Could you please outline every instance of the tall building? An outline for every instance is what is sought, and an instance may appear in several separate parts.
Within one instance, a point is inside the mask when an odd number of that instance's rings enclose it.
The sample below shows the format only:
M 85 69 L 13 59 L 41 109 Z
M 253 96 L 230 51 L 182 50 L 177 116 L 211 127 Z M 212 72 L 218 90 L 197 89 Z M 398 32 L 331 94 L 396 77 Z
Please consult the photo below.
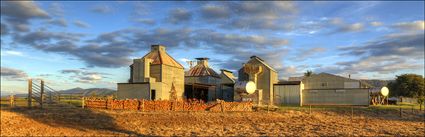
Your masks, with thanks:
M 167 53 L 164 46 L 160 45 L 151 45 L 151 51 L 143 57 L 139 59 L 134 59 L 132 65 L 130 65 L 130 78 L 128 83 L 118 83 L 118 87 L 117 96 L 120 99 L 130 99 L 134 98 L 141 99 L 158 100 L 181 99 L 185 97 L 183 97 L 184 87 L 184 67 L 180 64 Z
M 253 97 L 254 101 L 258 101 L 262 103 L 263 104 L 269 105 L 273 105 L 274 92 L 273 91 L 273 85 L 277 83 L 278 81 L 278 74 L 276 70 L 275 70 L 271 67 L 262 59 L 256 56 L 251 56 L 249 61 L 243 65 L 243 66 L 238 72 L 238 81 L 252 81 L 256 84 L 257 90 L 253 95 L 258 95 L 257 97 Z M 235 101 L 240 100 L 241 100 L 240 96 L 237 96 L 237 94 L 235 94 Z M 258 98 L 261 100 L 254 100 Z M 258 92 L 262 92 L 260 94 L 260 96 Z

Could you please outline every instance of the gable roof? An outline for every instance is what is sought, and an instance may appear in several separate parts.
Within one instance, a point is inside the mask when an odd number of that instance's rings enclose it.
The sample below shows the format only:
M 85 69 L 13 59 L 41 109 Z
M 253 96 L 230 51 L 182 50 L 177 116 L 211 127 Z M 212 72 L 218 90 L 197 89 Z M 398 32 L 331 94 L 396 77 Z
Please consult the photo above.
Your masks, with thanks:
M 271 70 L 275 72 L 278 72 L 270 66 L 262 59 L 256 56 L 252 56 L 249 58 L 254 59 L 258 61 L 262 64 L 264 65 Z
M 143 57 L 142 56 L 143 60 L 145 58 L 153 59 L 152 60 L 151 64 L 155 65 L 159 64 L 163 64 L 166 65 L 183 69 L 183 66 L 179 63 L 167 53 L 164 51 L 157 50 L 153 50 L 147 54 Z
M 301 76 L 299 77 L 290 77 L 289 76 L 288 81 L 302 81 L 305 77 L 306 76 Z
M 341 76 L 337 75 L 324 72 L 322 72 L 318 74 L 312 74 L 315 75 L 325 75 L 337 77 L 346 79 L 355 80 L 357 79 L 353 79 Z
M 225 70 L 226 69 L 221 69 L 222 74 L 233 82 L 235 82 L 236 78 L 231 71 Z

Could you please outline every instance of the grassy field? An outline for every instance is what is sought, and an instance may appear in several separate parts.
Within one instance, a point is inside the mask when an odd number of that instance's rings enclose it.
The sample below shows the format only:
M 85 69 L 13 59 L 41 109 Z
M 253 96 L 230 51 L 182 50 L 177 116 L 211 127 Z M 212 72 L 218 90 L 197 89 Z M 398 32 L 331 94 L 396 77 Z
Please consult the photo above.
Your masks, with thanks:
M 351 110 L 352 107 L 355 110 L 398 110 L 401 108 L 404 110 L 409 110 L 413 109 L 416 110 L 420 110 L 420 108 L 419 104 L 411 104 L 403 103 L 405 104 L 389 105 L 380 105 L 372 106 L 374 105 L 367 106 L 279 106 L 279 109 L 282 110 L 292 110 L 309 111 L 311 107 L 311 110 Z M 424 110 L 424 106 L 422 106 L 422 110 Z
M 399 117 L 399 112 L 395 109 L 388 107 L 383 109 L 374 107 L 356 107 L 352 118 L 350 107 L 313 107 L 311 112 L 308 111 L 310 107 L 282 107 L 278 110 L 273 112 L 262 111 L 254 112 L 226 112 L 222 113 L 210 112 L 154 112 L 124 111 L 93 109 L 84 109 L 71 105 L 65 104 L 46 107 L 43 109 L 30 109 L 19 107 L 11 108 L 6 106 L 1 108 L 1 136 L 122 136 L 127 135 L 170 136 L 424 136 L 425 125 L 424 120 L 425 115 L 423 111 L 417 111 L 403 110 L 403 117 Z

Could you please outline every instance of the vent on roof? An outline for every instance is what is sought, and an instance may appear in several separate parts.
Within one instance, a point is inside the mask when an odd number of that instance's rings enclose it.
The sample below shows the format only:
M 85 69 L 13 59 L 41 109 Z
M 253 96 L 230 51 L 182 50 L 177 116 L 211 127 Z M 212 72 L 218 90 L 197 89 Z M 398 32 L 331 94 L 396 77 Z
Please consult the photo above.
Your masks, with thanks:
M 209 58 L 204 57 L 202 58 L 194 58 L 198 60 L 197 64 L 201 64 L 207 66 L 208 66 L 208 62 Z
M 254 55 L 249 58 L 251 59 L 256 58 L 262 61 L 264 61 L 264 60 L 255 55 Z
M 159 51 L 157 50 L 161 51 L 165 51 L 165 46 L 161 45 L 151 45 L 151 51 Z

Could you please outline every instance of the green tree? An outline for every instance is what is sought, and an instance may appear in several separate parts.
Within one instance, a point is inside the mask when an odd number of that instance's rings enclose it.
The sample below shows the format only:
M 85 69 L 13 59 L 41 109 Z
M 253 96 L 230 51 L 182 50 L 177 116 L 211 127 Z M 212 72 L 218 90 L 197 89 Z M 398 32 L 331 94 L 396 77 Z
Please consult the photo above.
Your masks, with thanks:
M 307 70 L 304 74 L 304 76 L 308 77 L 312 75 L 314 73 L 310 70 Z
M 421 104 L 421 108 L 424 101 L 425 93 L 424 89 L 425 87 L 424 82 L 425 80 L 423 76 L 415 74 L 405 74 L 397 76 L 396 77 L 395 81 L 389 83 L 388 86 L 390 90 L 391 96 L 397 96 L 410 97 L 417 98 L 419 103 Z

